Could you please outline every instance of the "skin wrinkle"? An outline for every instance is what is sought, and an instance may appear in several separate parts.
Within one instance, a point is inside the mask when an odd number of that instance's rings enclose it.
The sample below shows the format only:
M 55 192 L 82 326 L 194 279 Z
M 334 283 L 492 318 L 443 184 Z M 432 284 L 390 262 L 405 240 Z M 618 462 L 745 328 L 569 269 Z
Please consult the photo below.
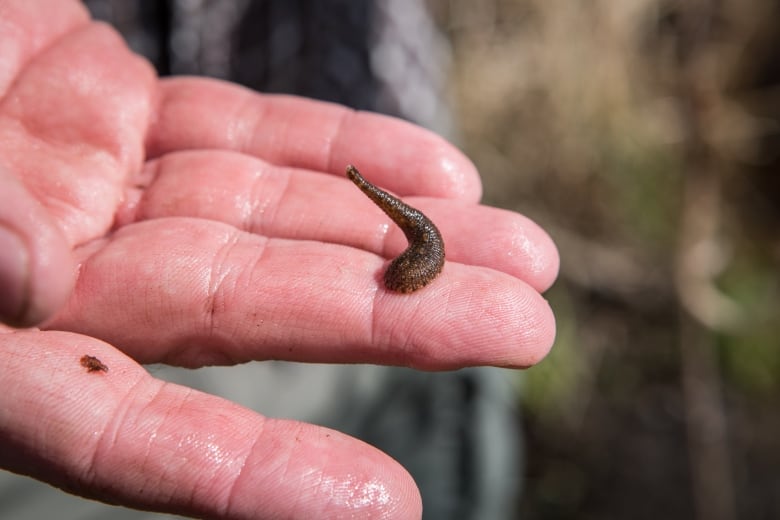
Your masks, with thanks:
M 345 108 L 335 125 L 334 130 L 330 133 L 326 139 L 327 145 L 327 155 L 324 164 L 327 171 L 340 176 L 343 169 L 343 164 L 336 164 L 334 157 L 335 151 L 334 143 L 339 143 L 344 138 L 343 133 L 348 123 L 356 117 L 357 112 L 349 108 Z
M 301 486 L 289 486 L 286 476 L 301 474 L 291 467 L 291 463 L 299 459 L 294 456 L 292 450 L 296 447 L 296 443 L 278 443 L 275 428 L 268 429 L 269 421 L 273 421 L 278 425 L 283 425 L 283 421 L 275 420 L 260 416 L 260 425 L 253 430 L 253 438 L 246 451 L 242 453 L 240 465 L 236 465 L 239 469 L 234 474 L 230 487 L 225 489 L 225 512 L 242 511 L 242 501 L 235 499 L 241 492 L 247 479 L 257 478 L 256 470 L 264 467 L 262 480 L 251 488 L 256 489 L 280 489 L 289 491 L 286 495 L 288 499 L 293 497 L 298 501 L 303 497 L 300 493 Z M 292 429 L 289 425 L 284 425 L 285 437 L 290 438 L 306 438 L 307 434 L 303 430 L 305 425 L 297 422 Z M 275 510 L 276 506 L 261 502 L 255 512 L 263 512 L 267 514 Z M 269 449 L 265 438 L 273 442 L 274 449 Z
M 268 229 L 273 229 L 279 213 L 282 208 L 283 202 L 282 202 L 291 190 L 291 176 L 288 171 L 281 174 L 284 179 L 284 184 L 281 189 L 277 188 L 272 191 L 276 191 L 275 203 L 272 203 L 266 199 L 267 203 L 263 214 L 263 218 L 261 219 L 264 235 L 269 234 Z M 271 210 L 269 213 L 269 206 Z
M 298 439 L 306 437 L 304 430 L 304 425 L 300 423 L 296 423 L 294 429 L 290 429 L 288 433 L 289 438 L 295 439 L 296 442 L 287 444 L 284 451 L 285 455 L 282 461 L 277 449 L 270 453 L 264 453 L 264 459 L 272 459 L 278 467 L 277 471 L 269 472 L 266 477 L 273 480 L 272 486 L 279 486 L 281 483 L 294 481 L 289 476 L 301 475 L 296 480 L 300 483 L 294 489 L 294 494 L 287 493 L 287 500 L 294 500 L 294 504 L 290 508 L 291 518 L 295 518 L 299 516 L 294 514 L 299 507 L 303 502 L 305 490 L 306 479 L 308 475 L 304 472 L 298 471 L 293 467 L 293 462 L 300 460 L 294 453 L 301 447 Z M 322 470 L 318 468 L 317 471 L 320 475 Z M 264 447 L 264 452 L 268 450 Z M 283 483 L 281 487 L 285 487 Z
M 251 276 L 254 273 L 260 271 L 257 266 L 262 263 L 268 248 L 266 247 L 269 241 L 268 238 L 263 237 L 263 247 L 258 249 L 257 253 L 252 262 L 246 262 L 244 265 L 245 269 L 241 272 L 250 278 L 250 282 L 246 285 L 251 285 Z M 233 338 L 238 337 L 240 331 L 231 331 L 230 337 Z M 242 341 L 238 341 L 236 345 L 230 350 L 233 351 L 240 350 L 238 344 Z M 252 358 L 245 353 L 241 354 L 242 359 Z M 237 285 L 240 285 L 237 278 Z
M 237 488 L 244 478 L 250 478 L 246 475 L 247 463 L 252 453 L 254 453 L 258 443 L 264 435 L 265 427 L 268 421 L 264 416 L 257 414 L 260 420 L 260 424 L 257 428 L 251 444 L 243 455 L 240 466 L 237 473 L 233 479 L 225 495 L 224 506 L 221 512 L 228 515 L 237 510 L 238 494 Z
M 85 486 L 90 487 L 96 485 L 99 474 L 95 469 L 100 467 L 98 460 L 102 455 L 103 450 L 100 447 L 107 443 L 113 446 L 116 442 L 116 436 L 112 433 L 110 441 L 106 438 L 111 430 L 108 426 L 110 424 L 122 424 L 118 417 L 120 411 L 118 407 L 115 407 L 113 412 L 106 422 L 99 435 L 95 444 L 97 446 L 92 451 L 91 456 L 84 473 Z M 110 451 L 109 447 L 106 451 Z
M 395 358 L 400 366 L 410 368 L 418 368 L 426 366 L 429 355 L 421 356 L 423 352 L 427 351 L 427 347 L 417 345 L 410 332 L 398 337 L 397 330 L 404 330 L 400 322 L 391 322 L 394 326 L 386 329 L 382 335 L 378 335 L 378 328 L 374 324 L 384 321 L 376 317 L 378 313 L 372 313 L 372 325 L 371 344 L 383 348 Z M 417 314 L 417 309 L 425 306 L 425 296 L 419 296 L 413 303 L 407 300 L 403 304 L 407 309 L 414 306 L 414 310 L 410 312 L 410 316 Z M 400 301 L 397 300 L 389 305 L 385 302 L 385 306 L 392 310 L 392 305 L 401 305 Z M 384 296 L 381 291 L 376 291 L 377 299 Z
M 298 117 L 293 118 L 295 125 L 288 124 L 282 127 L 287 131 L 285 137 L 286 151 L 292 166 L 309 170 L 324 170 L 330 173 L 335 173 L 327 170 L 329 162 L 331 161 L 334 144 L 337 134 L 335 128 L 340 128 L 343 121 L 344 114 L 355 114 L 354 110 L 331 102 L 323 101 L 317 101 L 318 111 L 316 121 L 320 128 L 320 132 L 314 139 L 310 137 L 304 141 L 294 127 L 309 124 L 309 122 Z M 289 104 L 295 100 L 295 96 L 283 95 L 284 104 Z M 339 114 L 338 119 L 334 124 L 332 114 Z M 291 142 L 295 146 L 289 146 Z M 298 160 L 300 156 L 304 160 Z
M 153 430 L 147 435 L 147 441 L 145 444 L 145 449 L 141 460 L 146 461 L 150 459 L 152 451 L 159 434 L 159 424 L 157 424 Z M 160 381 L 156 387 L 156 391 L 151 395 L 149 395 L 140 410 L 134 414 L 137 417 L 141 417 L 143 409 L 148 409 L 155 398 L 157 396 L 164 390 L 165 385 Z M 139 385 L 144 381 L 140 379 L 128 392 L 128 400 L 130 395 L 139 395 L 135 387 Z M 121 432 L 121 425 L 126 424 L 125 419 L 117 423 L 120 427 L 115 429 L 114 442 L 111 444 L 117 444 L 116 432 Z M 129 406 L 125 410 L 127 413 L 133 406 Z
M 231 464 L 227 461 L 232 461 L 233 457 L 222 456 L 218 462 L 211 456 L 212 450 L 208 450 L 208 446 L 215 437 L 215 433 L 210 433 L 203 436 L 201 431 L 194 429 L 182 434 L 177 446 L 185 452 L 192 451 L 198 452 L 195 461 L 199 463 L 204 463 L 204 468 L 188 488 L 190 501 L 187 505 L 191 508 L 197 503 L 196 496 L 201 495 L 222 496 L 223 486 L 213 487 L 215 480 L 226 470 L 232 475 Z M 181 399 L 181 409 L 189 411 L 195 409 L 201 395 L 198 391 L 188 388 L 185 394 Z M 177 481 L 175 488 L 182 487 Z M 224 453 L 231 453 L 227 449 Z M 173 495 L 177 494 L 174 490 Z
M 267 236 L 268 235 L 265 223 L 266 213 L 270 203 L 267 197 L 262 196 L 263 191 L 261 187 L 269 173 L 265 165 L 257 164 L 257 166 L 253 171 L 254 175 L 249 190 L 249 204 L 242 204 L 241 219 L 238 226 L 250 233 Z
M 241 102 L 237 103 L 232 117 L 228 119 L 230 125 L 226 131 L 228 143 L 228 148 L 232 148 L 243 154 L 252 155 L 254 141 L 258 135 L 265 135 L 266 131 L 263 124 L 269 111 L 268 104 L 265 100 L 257 103 L 257 99 L 248 92 L 244 92 Z M 252 117 L 246 117 L 246 114 L 252 114 Z
M 197 433 L 190 433 L 184 437 L 181 444 L 191 450 L 196 450 L 203 454 L 204 469 L 190 488 L 190 508 L 197 503 L 196 497 L 200 495 L 217 496 L 223 496 L 226 486 L 220 477 L 223 470 L 233 474 L 234 459 L 228 451 L 218 441 L 218 436 L 214 433 L 202 436 Z
M 165 413 L 161 415 L 155 413 L 153 417 L 160 417 L 155 423 L 154 432 L 149 436 L 152 446 L 157 442 L 166 442 L 172 436 L 170 432 L 165 433 L 172 420 L 183 411 L 185 404 L 195 390 L 185 387 L 183 395 L 178 395 L 172 383 L 162 382 L 156 393 L 147 401 L 147 407 L 156 413 L 157 407 L 156 403 L 164 401 L 168 406 L 164 407 Z M 147 475 L 157 475 L 157 482 L 154 483 L 153 492 L 166 491 L 165 499 L 178 495 L 175 486 L 168 490 L 166 485 L 169 481 L 173 481 L 168 474 L 169 469 L 167 465 L 165 469 L 160 468 L 159 461 L 153 459 L 149 456 L 145 456 L 141 468 L 150 467 L 152 471 L 142 471 L 138 472 Z M 176 399 L 175 406 L 171 406 L 171 399 L 175 395 Z M 181 449 L 181 440 L 178 441 L 177 449 Z M 148 478 L 143 478 L 144 484 L 148 483 Z M 139 412 L 137 416 L 141 417 L 146 415 Z M 155 453 L 154 448 L 149 453 Z M 176 429 L 171 431 L 180 431 Z
M 263 271 L 258 266 L 262 265 L 269 250 L 268 246 L 272 239 L 263 236 L 259 236 L 262 242 L 262 247 L 257 247 L 253 248 L 255 255 L 251 261 L 245 261 L 242 265 L 242 270 L 236 278 L 235 287 L 246 286 L 253 286 L 253 278 L 255 274 Z M 247 342 L 244 336 L 239 337 L 240 330 L 230 331 L 233 344 L 229 352 L 221 354 L 229 358 L 234 358 L 238 354 L 238 359 L 233 362 L 244 362 L 249 359 L 252 359 L 251 353 L 248 353 L 240 346 Z M 253 312 L 248 319 L 253 321 L 257 321 L 258 312 Z M 245 284 L 240 282 L 241 275 L 248 278 Z M 251 331 L 245 331 L 244 335 L 251 336 Z M 248 342 L 252 343 L 251 338 Z
M 269 131 L 267 123 L 274 120 L 274 100 L 284 98 L 278 94 L 270 94 L 255 103 L 249 95 L 245 99 L 247 111 L 251 116 L 245 125 L 248 130 L 247 134 L 242 142 L 243 147 L 238 150 L 250 156 L 258 155 L 256 150 L 273 150 L 277 151 L 286 149 L 289 122 L 285 120 L 284 124 L 278 124 Z M 283 163 L 277 155 L 270 154 L 265 158 L 270 164 L 279 165 Z
M 204 330 L 207 336 L 213 336 L 216 329 L 215 315 L 219 314 L 216 308 L 220 308 L 220 314 L 225 307 L 224 302 L 230 299 L 222 293 L 227 290 L 224 285 L 227 278 L 231 275 L 230 271 L 225 266 L 230 264 L 226 260 L 231 257 L 231 252 L 236 246 L 239 239 L 238 235 L 241 231 L 235 230 L 227 237 L 222 245 L 214 255 L 211 264 L 208 288 L 208 294 L 206 295 L 205 310 L 204 316 L 206 319 Z
M 119 434 L 125 430 L 124 425 L 128 424 L 128 415 L 131 410 L 136 410 L 140 404 L 137 400 L 138 396 L 148 394 L 148 390 L 143 393 L 138 392 L 138 388 L 147 388 L 146 374 L 140 373 L 138 378 L 130 385 L 121 397 L 116 400 L 117 405 L 113 407 L 113 412 L 104 424 L 103 432 L 97 442 L 90 463 L 90 471 L 93 476 L 92 482 L 87 482 L 87 485 L 95 485 L 99 487 L 101 480 L 105 475 L 93 469 L 102 466 L 98 461 L 109 456 L 113 453 L 119 443 L 124 441 L 119 440 Z M 144 461 L 148 460 L 152 451 L 152 445 L 157 434 L 157 430 L 148 435 L 149 440 L 146 444 L 146 449 L 141 458 Z M 144 408 L 157 395 L 162 392 L 163 386 L 158 380 L 151 380 L 158 383 L 152 396 L 148 398 Z M 138 411 L 132 415 L 136 417 L 143 415 Z M 142 468 L 146 463 L 142 462 Z M 143 478 L 142 483 L 147 481 Z

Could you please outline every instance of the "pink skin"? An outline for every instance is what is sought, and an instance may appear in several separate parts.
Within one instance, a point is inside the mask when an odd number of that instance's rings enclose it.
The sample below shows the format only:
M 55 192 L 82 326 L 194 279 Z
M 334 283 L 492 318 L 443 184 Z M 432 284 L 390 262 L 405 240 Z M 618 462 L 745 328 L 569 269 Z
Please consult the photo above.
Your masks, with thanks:
M 9 325 L 40 325 L 42 330 L 0 327 L 0 443 L 0 465 L 85 495 L 136 507 L 211 518 L 301 517 L 420 518 L 420 495 L 406 470 L 378 450 L 338 432 L 297 422 L 268 419 L 222 399 L 154 379 L 138 363 L 161 362 L 187 366 L 269 359 L 343 363 L 366 362 L 441 370 L 476 365 L 527 367 L 542 359 L 554 341 L 554 318 L 541 294 L 557 275 L 558 257 L 553 243 L 539 227 L 519 214 L 478 205 L 481 185 L 474 166 L 456 149 L 431 133 L 394 119 L 287 96 L 263 96 L 229 84 L 196 78 L 158 80 L 147 63 L 130 52 L 113 29 L 92 22 L 78 1 L 12 0 L 0 4 L 0 231 L 0 281 L 0 306 Z M 444 235 L 448 257 L 443 273 L 425 289 L 410 295 L 388 293 L 380 276 L 388 258 L 404 248 L 403 234 L 343 176 L 346 163 L 356 164 L 371 181 L 404 197 L 434 220 Z M 78 362 L 85 353 L 99 358 L 110 371 L 89 373 Z

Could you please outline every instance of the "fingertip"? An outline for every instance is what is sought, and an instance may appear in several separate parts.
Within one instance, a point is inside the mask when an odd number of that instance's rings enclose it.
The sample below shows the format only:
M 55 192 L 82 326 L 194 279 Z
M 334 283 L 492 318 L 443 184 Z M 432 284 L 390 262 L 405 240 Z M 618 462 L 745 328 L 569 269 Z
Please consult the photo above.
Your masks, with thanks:
M 534 237 L 534 241 L 528 244 L 527 247 L 521 247 L 525 252 L 529 261 L 529 266 L 533 276 L 529 278 L 529 284 L 540 292 L 545 292 L 553 285 L 558 276 L 560 268 L 560 255 L 557 247 L 550 235 L 541 228 L 537 226 L 537 232 Z
M 344 449 L 336 452 L 336 468 L 332 467 L 328 470 L 336 469 L 337 480 L 349 484 L 344 488 L 348 492 L 341 495 L 336 513 L 340 515 L 348 511 L 351 517 L 376 518 L 420 519 L 422 515 L 422 499 L 420 491 L 409 472 L 399 463 L 378 449 L 359 440 L 337 433 L 345 439 Z M 355 454 L 361 452 L 360 463 L 356 464 Z
M 526 286 L 526 290 L 516 290 L 513 296 L 510 291 L 497 297 L 503 299 L 507 306 L 508 314 L 516 317 L 520 316 L 524 317 L 523 321 L 515 323 L 514 334 L 507 335 L 509 340 L 504 345 L 505 350 L 503 354 L 504 363 L 497 363 L 497 365 L 509 368 L 528 368 L 542 361 L 553 347 L 556 336 L 556 322 L 554 313 L 547 299 L 530 286 Z M 520 288 L 526 284 L 518 282 Z
M 469 366 L 490 366 L 519 369 L 531 367 L 541 361 L 551 351 L 556 335 L 556 321 L 550 305 L 542 295 L 524 281 L 498 271 L 453 263 L 447 263 L 440 277 L 416 295 L 418 299 L 413 305 L 403 301 L 409 296 L 388 294 L 377 303 L 373 316 L 373 329 L 367 330 L 371 340 L 391 358 L 390 363 L 426 370 L 451 370 Z
M 531 219 L 511 211 L 479 205 L 469 205 L 455 206 L 449 203 L 424 201 L 432 208 L 430 215 L 437 222 L 441 222 L 441 231 L 447 245 L 448 259 L 465 264 L 487 267 L 504 272 L 522 280 L 539 292 L 543 292 L 551 287 L 558 275 L 560 262 L 557 247 L 547 232 Z
M 413 478 L 400 464 L 373 446 L 334 430 L 314 425 L 284 420 L 267 419 L 264 424 L 262 435 L 264 442 L 257 442 L 243 467 L 241 477 L 233 487 L 231 503 L 237 516 L 287 516 L 294 503 L 297 518 L 376 518 L 419 519 L 422 515 L 422 498 Z M 265 496 L 259 496 L 255 491 L 259 487 L 266 491 Z M 285 469 L 282 473 L 271 468 Z
M 441 141 L 439 153 L 432 153 L 433 169 L 443 174 L 440 180 L 440 187 L 445 190 L 445 195 L 452 198 L 475 203 L 481 200 L 483 189 L 480 175 L 474 163 L 462 152 L 452 144 L 436 135 Z
M 493 348 L 494 361 L 491 365 L 507 368 L 522 369 L 531 367 L 542 361 L 550 352 L 554 344 L 556 336 L 556 320 L 549 302 L 539 293 L 523 282 L 519 281 L 513 290 L 506 286 L 506 291 L 496 288 L 492 289 L 499 307 L 506 313 L 506 323 L 493 339 L 487 334 L 483 340 L 483 349 Z
M 527 368 L 535 365 L 542 361 L 550 352 L 554 344 L 557 334 L 556 320 L 552 309 L 546 299 L 541 296 L 538 297 L 543 301 L 537 303 L 537 318 L 533 325 L 534 330 L 533 333 L 535 340 L 528 345 L 524 352 L 523 361 L 518 366 L 522 368 Z

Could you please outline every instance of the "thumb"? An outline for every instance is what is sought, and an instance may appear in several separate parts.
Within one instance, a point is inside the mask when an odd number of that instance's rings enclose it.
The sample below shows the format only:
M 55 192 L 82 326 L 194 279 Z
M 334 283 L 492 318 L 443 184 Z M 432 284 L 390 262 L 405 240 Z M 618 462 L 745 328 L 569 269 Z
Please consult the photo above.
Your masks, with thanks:
M 37 324 L 50 316 L 64 304 L 73 286 L 75 270 L 70 248 L 63 234 L 42 205 L 22 184 L 19 179 L 0 165 L 0 321 L 15 326 L 29 326 Z

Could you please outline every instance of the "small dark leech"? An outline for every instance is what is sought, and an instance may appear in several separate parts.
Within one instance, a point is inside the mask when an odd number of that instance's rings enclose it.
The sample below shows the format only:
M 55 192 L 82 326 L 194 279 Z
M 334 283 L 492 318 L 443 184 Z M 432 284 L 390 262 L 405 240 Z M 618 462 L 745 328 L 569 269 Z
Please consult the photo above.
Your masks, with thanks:
M 443 268 L 445 257 L 444 244 L 439 230 L 423 213 L 377 187 L 365 180 L 354 166 L 348 165 L 346 169 L 347 177 L 356 185 L 400 227 L 409 242 L 408 248 L 391 262 L 384 275 L 385 286 L 390 290 L 403 293 L 410 293 L 423 287 L 436 278 Z
M 103 363 L 96 357 L 88 355 L 83 355 L 80 359 L 80 365 L 87 369 L 87 372 L 98 372 L 96 371 L 108 372 L 108 366 Z

